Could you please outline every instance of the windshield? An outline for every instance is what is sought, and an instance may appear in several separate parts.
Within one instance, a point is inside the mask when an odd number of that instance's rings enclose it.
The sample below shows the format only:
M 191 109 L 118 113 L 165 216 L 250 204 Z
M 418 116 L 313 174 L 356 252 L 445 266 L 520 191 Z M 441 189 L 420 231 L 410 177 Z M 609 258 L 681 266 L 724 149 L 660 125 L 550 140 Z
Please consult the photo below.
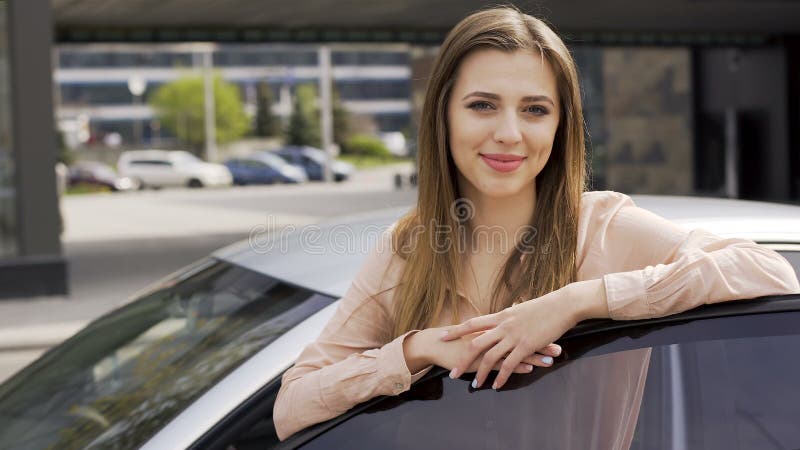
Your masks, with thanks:
M 320 164 L 324 164 L 326 157 L 325 153 L 321 150 L 312 148 L 305 148 L 303 154 L 309 158 Z
M 85 329 L 0 386 L 0 449 L 67 449 L 100 446 L 104 448 L 137 448 L 216 382 L 298 323 L 333 302 L 332 298 L 284 283 L 259 273 L 214 260 L 205 260 L 136 301 L 94 322 Z
M 283 159 L 281 157 L 271 153 L 264 152 L 258 155 L 258 159 L 276 168 L 280 168 L 289 164 Z

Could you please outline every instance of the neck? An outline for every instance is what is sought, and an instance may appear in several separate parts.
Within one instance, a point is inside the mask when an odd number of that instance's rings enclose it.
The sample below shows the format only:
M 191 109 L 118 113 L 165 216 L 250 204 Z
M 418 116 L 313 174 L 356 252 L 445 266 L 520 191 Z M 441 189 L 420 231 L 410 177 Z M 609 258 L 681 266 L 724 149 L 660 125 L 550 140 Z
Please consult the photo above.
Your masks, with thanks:
M 478 236 L 476 250 L 482 252 L 487 250 L 487 245 L 491 241 L 493 245 L 493 253 L 498 253 L 497 248 L 504 254 L 509 252 L 521 236 L 521 232 L 530 225 L 536 205 L 536 188 L 534 183 L 514 195 L 501 197 L 488 196 L 480 192 L 470 183 L 464 179 L 459 179 L 459 188 L 462 196 L 472 202 L 474 206 L 474 213 L 470 223 L 474 235 Z

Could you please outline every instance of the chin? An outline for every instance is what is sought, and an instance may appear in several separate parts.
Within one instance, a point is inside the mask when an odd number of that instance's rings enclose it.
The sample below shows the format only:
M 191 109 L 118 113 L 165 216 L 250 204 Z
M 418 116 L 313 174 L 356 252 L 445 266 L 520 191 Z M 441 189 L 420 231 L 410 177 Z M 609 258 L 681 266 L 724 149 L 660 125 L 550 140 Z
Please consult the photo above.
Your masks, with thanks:
M 517 182 L 513 182 L 510 180 L 501 180 L 496 179 L 492 180 L 486 180 L 480 183 L 479 191 L 488 197 L 495 197 L 497 198 L 508 197 L 520 194 L 520 192 L 524 190 L 525 184 Z

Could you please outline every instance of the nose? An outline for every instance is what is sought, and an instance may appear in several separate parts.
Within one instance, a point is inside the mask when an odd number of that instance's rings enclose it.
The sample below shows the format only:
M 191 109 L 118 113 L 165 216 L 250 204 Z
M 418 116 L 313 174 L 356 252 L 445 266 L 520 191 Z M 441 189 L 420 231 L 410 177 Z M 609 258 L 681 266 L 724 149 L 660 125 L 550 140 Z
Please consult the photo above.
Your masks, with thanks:
M 494 135 L 493 137 L 496 142 L 508 145 L 520 142 L 522 138 L 520 129 L 518 125 L 516 114 L 506 114 L 498 118 L 498 122 L 495 128 Z

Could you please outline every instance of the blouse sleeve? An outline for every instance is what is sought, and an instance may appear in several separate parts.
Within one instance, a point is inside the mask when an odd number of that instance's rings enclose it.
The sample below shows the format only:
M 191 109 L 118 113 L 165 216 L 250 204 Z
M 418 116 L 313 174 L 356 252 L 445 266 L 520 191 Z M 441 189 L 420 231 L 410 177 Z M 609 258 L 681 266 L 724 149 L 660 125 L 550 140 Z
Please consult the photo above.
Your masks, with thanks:
M 688 231 L 667 220 L 636 206 L 629 196 L 614 192 L 592 192 L 584 195 L 579 233 L 579 248 L 583 248 L 578 261 L 579 279 L 603 278 L 605 286 L 610 317 L 616 320 L 646 319 L 674 314 L 702 305 L 732 300 L 800 292 L 797 276 L 789 263 L 777 253 L 746 239 L 722 238 L 701 229 Z
M 433 366 L 427 367 L 415 374 L 410 374 L 403 351 L 403 339 L 419 330 L 412 330 L 390 341 L 387 335 L 392 326 L 390 317 L 393 288 L 399 278 L 403 261 L 391 252 L 391 229 L 384 233 L 366 260 L 347 292 L 340 300 L 336 311 L 317 339 L 303 350 L 293 366 L 283 374 L 281 386 L 274 405 L 273 420 L 278 437 L 282 441 L 299 430 L 338 416 L 359 403 L 380 395 L 397 395 L 409 389 L 411 384 L 426 374 Z

